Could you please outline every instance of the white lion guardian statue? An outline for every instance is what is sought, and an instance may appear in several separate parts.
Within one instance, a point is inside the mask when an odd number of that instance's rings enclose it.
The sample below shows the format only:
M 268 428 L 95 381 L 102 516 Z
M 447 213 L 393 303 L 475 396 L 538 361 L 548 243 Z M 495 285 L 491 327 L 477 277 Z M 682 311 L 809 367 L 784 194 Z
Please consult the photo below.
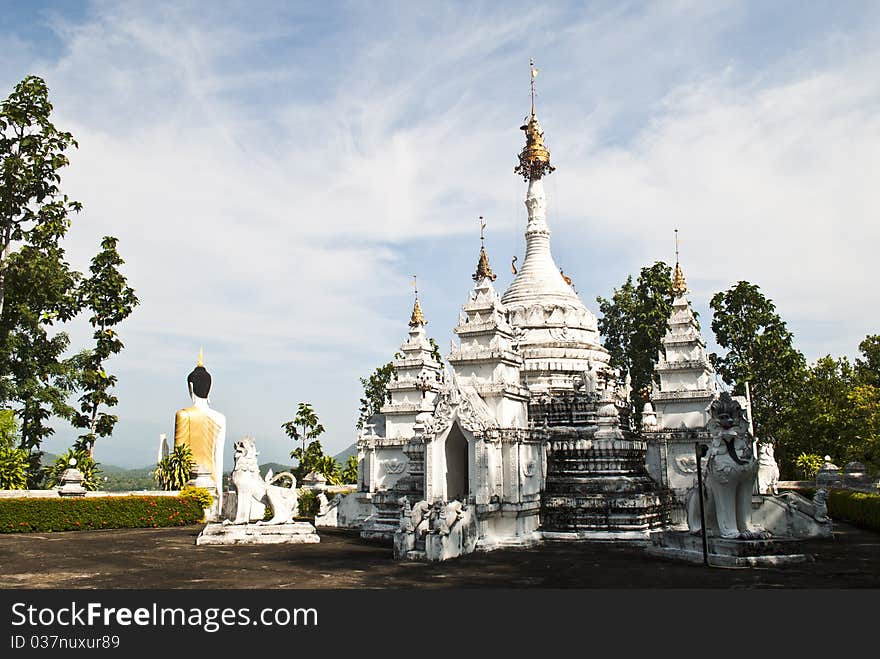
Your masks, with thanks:
M 709 535 L 718 535 L 726 539 L 766 539 L 770 534 L 752 524 L 752 496 L 758 469 L 758 462 L 753 449 L 754 438 L 749 431 L 749 426 L 745 413 L 739 402 L 732 398 L 728 392 L 723 392 L 710 406 L 711 418 L 707 426 L 712 439 L 703 468 L 704 497 L 704 512 Z M 695 486 L 688 494 L 687 505 L 689 530 L 693 533 L 701 533 L 701 526 L 698 491 Z
M 255 501 L 271 507 L 273 517 L 266 522 L 258 521 L 257 524 L 267 524 L 271 525 L 293 523 L 293 519 L 297 512 L 297 494 L 295 477 L 290 472 L 283 472 L 273 476 L 271 469 L 263 480 L 260 476 L 257 459 L 257 453 L 253 439 L 246 437 L 234 443 L 234 456 L 235 462 L 231 477 L 237 493 L 237 505 L 234 520 L 224 520 L 223 524 L 247 524 L 250 520 L 251 503 Z M 275 483 L 289 478 L 290 487 L 280 486 Z

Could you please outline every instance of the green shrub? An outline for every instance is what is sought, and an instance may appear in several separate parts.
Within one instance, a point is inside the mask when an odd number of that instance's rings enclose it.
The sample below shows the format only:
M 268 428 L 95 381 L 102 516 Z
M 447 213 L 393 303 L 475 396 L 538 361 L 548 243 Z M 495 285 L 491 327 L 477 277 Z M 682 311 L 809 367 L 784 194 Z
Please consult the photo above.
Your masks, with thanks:
M 0 532 L 6 533 L 25 532 L 43 532 L 119 528 L 167 527 L 199 523 L 203 518 L 204 512 L 198 497 L 142 496 L 124 496 L 61 498 L 22 498 L 0 499 Z
M 0 410 L 0 489 L 10 490 L 17 489 L 27 489 L 27 475 L 30 462 L 28 452 L 15 446 L 17 427 L 13 410 Z
M 358 455 L 349 455 L 342 469 L 340 476 L 341 484 L 350 484 L 358 482 Z
M 319 508 L 319 504 L 316 492 L 309 489 L 303 488 L 298 491 L 298 512 L 297 516 L 301 518 L 308 518 L 313 519 L 316 515 Z
M 184 486 L 180 491 L 180 498 L 191 498 L 198 502 L 203 509 L 209 508 L 213 503 L 213 497 L 207 489 L 193 486 Z
M 880 531 L 880 495 L 846 490 L 834 489 L 829 492 L 827 504 L 828 508 L 828 513 L 832 520 L 839 519 L 847 521 L 857 526 L 871 530 Z
M 0 445 L 0 490 L 20 490 L 27 489 L 27 475 L 29 464 L 28 452 L 22 449 L 9 446 Z
M 816 454 L 801 453 L 795 460 L 795 465 L 798 471 L 805 481 L 814 479 L 824 462 L 823 458 Z
M 181 490 L 191 478 L 195 465 L 191 449 L 187 444 L 179 444 L 174 447 L 169 454 L 161 459 L 154 472 L 154 477 L 159 486 L 164 490 Z

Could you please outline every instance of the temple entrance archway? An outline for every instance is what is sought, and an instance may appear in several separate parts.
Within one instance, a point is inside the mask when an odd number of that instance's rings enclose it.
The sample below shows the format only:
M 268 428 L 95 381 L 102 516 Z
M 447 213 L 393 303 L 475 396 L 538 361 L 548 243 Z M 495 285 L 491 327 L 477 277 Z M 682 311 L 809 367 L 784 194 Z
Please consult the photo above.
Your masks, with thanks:
M 457 423 L 454 423 L 445 441 L 446 482 L 446 500 L 452 500 L 467 501 L 469 482 L 468 459 L 468 442 Z

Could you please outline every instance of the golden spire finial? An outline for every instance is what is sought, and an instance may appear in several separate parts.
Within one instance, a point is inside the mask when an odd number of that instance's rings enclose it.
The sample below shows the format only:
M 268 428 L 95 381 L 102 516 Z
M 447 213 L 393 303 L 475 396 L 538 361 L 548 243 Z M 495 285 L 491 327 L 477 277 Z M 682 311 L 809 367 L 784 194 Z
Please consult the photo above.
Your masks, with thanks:
M 538 73 L 538 69 L 534 67 L 534 59 L 530 58 L 530 75 L 531 113 L 520 129 L 526 132 L 526 144 L 519 156 L 519 164 L 514 168 L 515 173 L 522 175 L 525 180 L 536 180 L 556 170 L 551 164 L 549 151 L 544 143 L 544 135 L 543 130 L 537 118 L 535 108 L 535 93 L 534 80 Z
M 415 298 L 414 305 L 409 325 L 410 327 L 414 328 L 418 326 L 423 326 L 427 324 L 419 303 L 417 285 L 417 276 L 413 274 L 413 284 L 415 292 Z
M 203 359 L 203 349 L 201 346 L 200 349 L 199 354 L 197 362 L 197 367 L 202 367 L 204 366 Z
M 530 57 L 530 84 L 531 106 L 531 115 L 535 116 L 535 88 L 534 81 L 538 73 L 538 69 L 534 68 L 534 59 Z
M 679 263 L 679 250 L 678 229 L 675 229 L 675 248 L 676 260 L 672 280 L 671 292 L 677 297 L 685 294 L 687 290 L 687 284 Z
M 487 278 L 491 281 L 496 281 L 497 275 L 492 270 L 485 250 L 484 241 L 485 240 L 484 231 L 487 226 L 482 216 L 479 216 L 481 227 L 481 249 L 476 272 L 471 276 L 475 283 Z

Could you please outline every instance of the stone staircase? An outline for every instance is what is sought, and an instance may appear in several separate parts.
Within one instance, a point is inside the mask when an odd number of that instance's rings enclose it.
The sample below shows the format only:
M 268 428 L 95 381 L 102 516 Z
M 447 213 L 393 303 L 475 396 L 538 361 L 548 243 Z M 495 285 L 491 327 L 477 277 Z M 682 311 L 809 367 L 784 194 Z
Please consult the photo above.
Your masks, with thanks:
M 572 441 L 552 441 L 545 488 L 542 495 L 541 528 L 545 539 L 570 539 L 576 537 L 599 539 L 648 539 L 650 530 L 669 524 L 673 495 L 671 491 L 661 488 L 648 474 L 645 467 L 646 443 L 637 439 L 586 439 L 589 430 L 577 433 L 584 437 Z

